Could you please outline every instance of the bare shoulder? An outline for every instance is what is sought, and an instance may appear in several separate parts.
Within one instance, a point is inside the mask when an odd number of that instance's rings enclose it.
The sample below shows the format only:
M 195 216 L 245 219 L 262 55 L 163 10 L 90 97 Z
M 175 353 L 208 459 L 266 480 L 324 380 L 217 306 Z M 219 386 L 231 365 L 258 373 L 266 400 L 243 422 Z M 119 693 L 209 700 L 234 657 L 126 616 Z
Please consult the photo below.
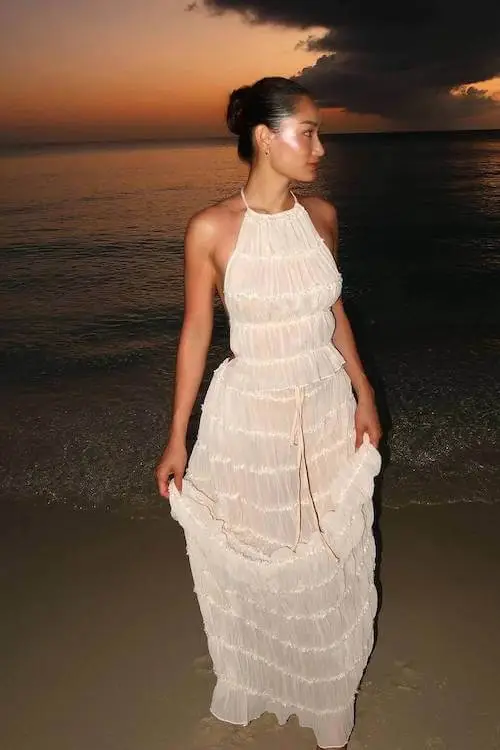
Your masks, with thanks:
M 309 213 L 315 224 L 318 222 L 320 225 L 331 230 L 337 228 L 337 212 L 335 206 L 330 202 L 319 196 L 307 196 L 301 198 L 301 202 Z
M 320 235 L 332 252 L 336 260 L 338 260 L 338 224 L 337 213 L 334 205 L 321 197 L 311 196 L 302 198 L 301 202 L 308 212 L 312 222 Z
M 186 243 L 195 246 L 214 249 L 218 243 L 227 233 L 231 233 L 232 228 L 234 224 L 241 216 L 241 199 L 239 201 L 237 196 L 232 196 L 218 203 L 200 210 L 191 217 L 187 225 L 186 232 Z

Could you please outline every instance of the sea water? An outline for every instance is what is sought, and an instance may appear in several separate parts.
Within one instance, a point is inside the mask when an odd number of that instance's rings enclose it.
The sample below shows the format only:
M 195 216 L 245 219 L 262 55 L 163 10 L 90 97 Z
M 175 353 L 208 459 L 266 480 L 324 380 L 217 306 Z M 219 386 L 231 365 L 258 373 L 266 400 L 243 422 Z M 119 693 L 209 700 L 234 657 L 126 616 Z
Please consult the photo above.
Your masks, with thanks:
M 155 490 L 154 467 L 166 437 L 171 404 L 176 345 L 183 316 L 183 236 L 188 219 L 195 212 L 238 190 L 247 176 L 231 141 L 202 143 L 51 147 L 4 152 L 0 159 L 0 216 L 1 302 L 0 355 L 2 396 L 0 485 L 4 502 L 64 506 L 83 509 L 104 508 L 135 516 L 162 513 L 167 509 Z M 316 185 L 296 187 L 299 194 L 318 193 L 336 203 L 340 225 L 340 263 L 344 281 L 344 299 L 368 373 L 375 386 L 386 437 L 382 503 L 395 508 L 409 503 L 498 502 L 499 410 L 500 130 L 495 132 L 337 136 L 325 139 L 326 154 Z M 204 379 L 189 431 L 189 447 L 195 439 L 201 401 L 212 371 L 228 352 L 228 329 L 223 307 L 216 301 L 214 334 Z

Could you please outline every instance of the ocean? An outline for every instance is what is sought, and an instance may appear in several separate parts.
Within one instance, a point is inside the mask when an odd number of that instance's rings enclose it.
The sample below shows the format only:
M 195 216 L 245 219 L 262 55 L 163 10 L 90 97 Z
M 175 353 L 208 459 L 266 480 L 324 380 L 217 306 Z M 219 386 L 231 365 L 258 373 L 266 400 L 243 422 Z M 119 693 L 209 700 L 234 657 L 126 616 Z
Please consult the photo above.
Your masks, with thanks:
M 191 214 L 235 191 L 245 182 L 246 169 L 238 161 L 233 142 L 215 141 L 200 143 L 57 147 L 4 151 L 0 157 L 0 247 L 1 269 L 0 379 L 2 391 L 0 487 L 4 504 L 86 510 L 103 509 L 133 517 L 152 517 L 169 512 L 154 488 L 154 466 L 165 442 L 171 405 L 175 353 L 182 317 L 182 248 L 185 225 Z M 499 501 L 499 411 L 500 131 L 489 132 L 326 136 L 326 155 L 316 185 L 296 188 L 298 193 L 318 192 L 336 203 L 340 221 L 340 259 L 344 282 L 344 299 L 367 370 L 375 386 L 386 437 L 383 448 L 385 468 L 379 491 L 382 506 Z M 206 373 L 189 432 L 189 447 L 195 439 L 201 401 L 213 370 L 228 353 L 228 326 L 221 303 L 216 302 L 215 328 Z

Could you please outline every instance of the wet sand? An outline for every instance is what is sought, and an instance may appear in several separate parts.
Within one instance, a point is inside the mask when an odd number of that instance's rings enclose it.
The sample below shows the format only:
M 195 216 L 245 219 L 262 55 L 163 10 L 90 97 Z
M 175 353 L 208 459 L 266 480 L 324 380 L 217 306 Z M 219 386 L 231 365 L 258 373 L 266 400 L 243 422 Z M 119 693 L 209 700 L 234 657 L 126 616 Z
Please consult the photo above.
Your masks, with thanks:
M 72 512 L 49 508 L 4 511 L 1 548 L 2 606 L 2 721 L 0 725 L 0 747 L 4 750 L 271 750 L 312 750 L 315 744 L 312 732 L 299 728 L 293 719 L 280 728 L 272 716 L 265 715 L 245 728 L 227 726 L 210 717 L 209 706 L 213 678 L 181 531 L 168 516 L 152 520 L 127 519 L 99 512 Z M 500 629 L 500 505 L 460 504 L 430 507 L 412 506 L 396 510 L 384 509 L 379 520 L 382 552 L 380 574 L 382 593 L 377 642 L 358 697 L 356 726 L 348 750 L 439 750 L 500 749 L 500 713 L 499 709 Z

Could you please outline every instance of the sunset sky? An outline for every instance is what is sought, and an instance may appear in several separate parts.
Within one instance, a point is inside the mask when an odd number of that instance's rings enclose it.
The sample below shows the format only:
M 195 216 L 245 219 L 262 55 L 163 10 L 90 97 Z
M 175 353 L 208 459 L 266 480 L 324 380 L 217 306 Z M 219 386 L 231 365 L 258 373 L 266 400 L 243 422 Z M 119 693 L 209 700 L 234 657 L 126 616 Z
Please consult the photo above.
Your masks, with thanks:
M 391 0 L 375 3 L 371 0 L 274 0 L 258 2 L 207 0 L 188 5 L 181 0 L 4 0 L 0 12 L 1 103 L 0 115 L 0 141 L 9 142 L 138 138 L 163 138 L 225 134 L 224 109 L 229 90 L 265 75 L 294 75 L 307 68 L 302 78 L 325 106 L 325 131 L 359 131 L 434 128 L 500 127 L 500 4 L 495 0 L 479 0 L 463 15 L 452 0 L 427 1 L 406 6 Z

